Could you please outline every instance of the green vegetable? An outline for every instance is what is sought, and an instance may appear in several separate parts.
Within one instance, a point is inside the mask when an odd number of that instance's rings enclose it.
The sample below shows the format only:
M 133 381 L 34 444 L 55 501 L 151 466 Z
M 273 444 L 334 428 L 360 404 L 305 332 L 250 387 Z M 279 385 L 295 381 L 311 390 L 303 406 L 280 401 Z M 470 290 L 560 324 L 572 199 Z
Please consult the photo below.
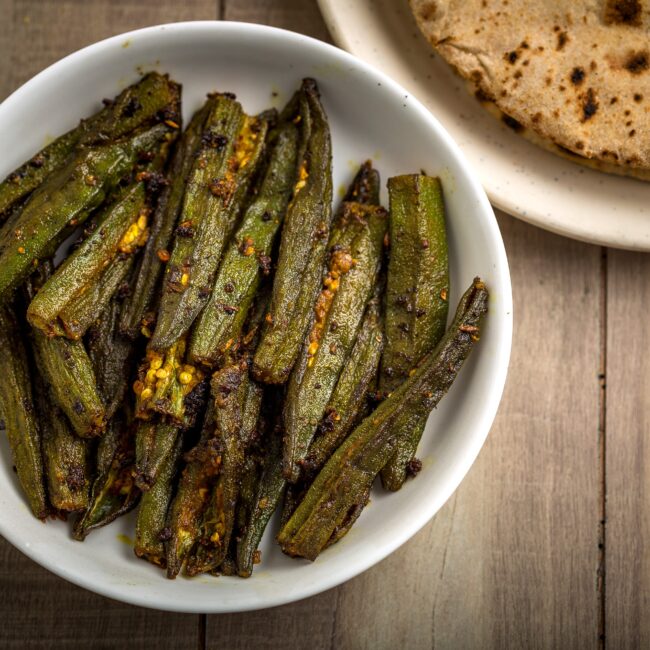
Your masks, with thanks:
M 206 124 L 201 146 L 188 179 L 171 256 L 165 271 L 164 286 L 154 333 L 149 346 L 158 351 L 170 348 L 186 333 L 208 300 L 222 253 L 234 229 L 251 180 L 259 164 L 269 123 L 265 118 L 245 116 L 238 102 L 225 95 L 218 95 Z
M 79 437 L 73 432 L 65 415 L 56 405 L 45 386 L 40 385 L 42 392 L 39 401 L 39 413 L 42 430 L 42 450 L 44 462 L 48 495 L 52 505 L 57 511 L 72 512 L 84 510 L 88 507 L 91 478 L 89 462 L 89 447 L 88 440 Z
M 314 560 L 336 532 L 346 529 L 346 520 L 360 507 L 376 476 L 394 452 L 397 439 L 394 423 L 405 414 L 409 414 L 409 425 L 414 426 L 426 418 L 451 386 L 478 336 L 480 322 L 487 310 L 488 291 L 477 277 L 461 299 L 453 323 L 436 348 L 423 359 L 417 370 L 369 415 L 351 434 L 324 466 L 295 512 L 279 533 L 278 539 L 283 551 L 290 555 Z
M 312 328 L 305 342 L 301 358 L 291 376 L 284 410 L 285 440 L 284 473 L 290 483 L 298 482 L 307 452 L 322 419 L 344 365 L 354 345 L 367 303 L 372 294 L 382 260 L 383 242 L 387 226 L 387 213 L 383 208 L 355 203 L 345 203 L 333 227 L 329 245 L 328 271 L 323 283 L 323 289 L 316 303 Z
M 172 500 L 174 479 L 178 470 L 178 463 L 181 455 L 182 437 L 177 437 L 171 451 L 165 459 L 155 481 L 148 491 L 143 493 L 138 510 L 134 550 L 136 555 L 160 566 L 165 567 L 166 560 L 164 546 L 164 541 L 166 534 L 166 519 L 168 510 Z
M 319 430 L 309 449 L 303 468 L 306 479 L 311 480 L 356 425 L 365 412 L 369 392 L 374 388 L 380 359 L 384 344 L 383 321 L 381 314 L 381 294 L 376 290 L 375 295 L 368 305 L 353 348 L 343 368 L 319 426 Z
M 186 463 L 181 475 L 176 495 L 169 510 L 167 523 L 168 533 L 165 546 L 166 554 L 167 577 L 172 579 L 177 576 L 194 544 L 199 535 L 202 517 L 209 501 L 211 489 L 214 484 L 221 465 L 221 450 L 215 428 L 214 409 L 211 404 L 205 417 L 199 441 L 195 447 L 185 455 Z
M 421 358 L 434 348 L 444 333 L 447 319 L 449 282 L 448 257 L 442 189 L 438 178 L 422 175 L 406 175 L 390 178 L 388 184 L 391 216 L 390 247 L 386 303 L 386 344 L 382 359 L 380 389 L 390 391 L 399 385 Z M 398 490 L 406 478 L 408 465 L 414 456 L 425 425 L 424 421 L 419 428 L 405 428 L 399 436 L 395 453 L 381 473 L 384 488 Z
M 44 484 L 44 474 L 41 453 L 41 434 L 33 403 L 26 349 L 14 314 L 6 307 L 0 307 L 0 373 L 2 377 L 0 384 L 0 416 L 9 441 L 18 478 L 33 514 L 39 519 L 43 519 L 48 515 L 49 509 Z
M 386 301 L 386 343 L 381 366 L 380 389 L 390 391 L 399 386 L 419 360 L 433 348 L 444 334 L 447 320 L 449 283 L 447 247 L 442 189 L 438 178 L 421 175 L 406 175 L 390 178 L 388 182 L 390 209 L 390 258 L 388 267 Z
M 134 85 L 128 87 L 114 100 L 97 113 L 86 120 L 82 120 L 78 126 L 55 140 L 10 174 L 0 185 L 0 225 L 10 209 L 37 188 L 55 171 L 63 166 L 79 145 L 99 144 L 122 137 L 135 130 L 159 121 L 160 115 L 164 113 L 167 119 L 180 123 L 180 87 L 165 76 L 153 72 L 146 75 Z
M 212 381 L 215 421 L 221 448 L 221 472 L 212 490 L 204 515 L 196 544 L 188 559 L 186 573 L 191 576 L 217 569 L 224 560 L 229 547 L 236 520 L 237 506 L 240 485 L 244 474 L 246 453 L 258 418 L 261 405 L 261 390 L 249 380 L 247 362 L 243 360 L 214 374 Z
M 182 203 L 187 180 L 200 144 L 203 128 L 208 115 L 214 103 L 214 99 L 208 99 L 201 109 L 196 112 L 176 147 L 166 174 L 169 180 L 159 197 L 150 223 L 150 234 L 139 262 L 136 281 L 131 294 L 125 302 L 121 319 L 121 330 L 133 340 L 139 335 L 144 322 L 150 319 L 150 312 L 155 311 L 157 306 L 157 292 L 169 253 L 168 251 Z
M 267 526 L 281 499 L 285 489 L 286 483 L 282 470 L 283 445 L 281 428 L 276 426 L 262 443 L 261 458 L 258 483 L 248 509 L 248 517 L 236 549 L 237 567 L 238 574 L 242 577 L 249 577 L 252 573 L 256 558 L 258 547 Z
M 305 154 L 299 155 L 300 164 L 297 183 L 283 225 L 277 269 L 274 281 L 271 307 L 254 360 L 253 373 L 259 381 L 276 384 L 286 382 L 299 354 L 313 316 L 313 307 L 320 289 L 332 214 L 331 141 L 327 118 L 320 101 L 315 80 L 305 79 L 301 87 L 299 121 Z
M 136 485 L 145 493 L 156 485 L 160 474 L 181 437 L 182 428 L 178 424 L 171 422 L 155 420 L 140 420 L 137 425 L 136 436 L 136 463 L 134 475 Z
M 122 306 L 118 298 L 113 298 L 90 328 L 86 338 L 86 344 L 89 357 L 91 361 L 96 380 L 98 391 L 102 398 L 106 407 L 106 419 L 110 419 L 124 400 L 128 390 L 130 378 L 132 373 L 135 349 L 134 344 L 117 330 Z
M 28 307 L 27 318 L 31 324 L 49 334 L 56 333 L 61 322 L 68 337 L 76 339 L 83 335 L 87 317 L 82 324 L 76 316 L 82 302 L 92 303 L 91 322 L 97 317 L 97 302 L 102 297 L 107 303 L 113 294 L 106 291 L 106 278 L 115 273 L 115 268 L 120 268 L 119 277 L 123 280 L 124 270 L 128 270 L 133 255 L 146 240 L 148 223 L 145 187 L 143 182 L 136 182 L 121 193 L 116 200 L 105 209 L 95 229 L 69 257 L 60 265 L 52 276 L 38 292 Z M 95 294 L 99 295 L 93 300 L 86 297 Z
M 275 238 L 283 219 L 295 179 L 296 161 L 298 142 L 298 128 L 290 121 L 280 126 L 270 154 L 270 159 L 262 181 L 255 198 L 246 211 L 238 230 L 224 257 L 218 273 L 210 300 L 197 320 L 192 335 L 189 351 L 190 361 L 213 367 L 218 363 L 238 339 L 263 275 L 270 273 L 271 251 Z
M 132 476 L 134 457 L 133 434 L 125 414 L 120 410 L 110 422 L 106 432 L 100 441 L 97 453 L 97 474 L 91 489 L 90 503 L 87 509 L 75 523 L 73 530 L 73 537 L 81 542 L 93 530 L 110 523 L 136 506 L 140 497 L 140 492 L 134 484 Z
M 54 399 L 68 418 L 75 432 L 82 437 L 95 437 L 102 434 L 106 425 L 106 409 L 98 390 L 92 365 L 82 341 L 72 341 L 61 337 L 49 338 L 39 331 L 34 329 L 34 344 L 37 368 L 51 389 Z
M 36 260 L 51 257 L 63 240 L 101 204 L 110 190 L 133 169 L 139 155 L 158 146 L 169 130 L 166 125 L 160 125 L 126 140 L 99 146 L 80 149 L 76 155 L 34 192 L 21 213 L 15 225 L 11 244 L 4 248 L 0 254 L 0 299 L 6 299 L 7 295 L 23 281 L 34 268 Z

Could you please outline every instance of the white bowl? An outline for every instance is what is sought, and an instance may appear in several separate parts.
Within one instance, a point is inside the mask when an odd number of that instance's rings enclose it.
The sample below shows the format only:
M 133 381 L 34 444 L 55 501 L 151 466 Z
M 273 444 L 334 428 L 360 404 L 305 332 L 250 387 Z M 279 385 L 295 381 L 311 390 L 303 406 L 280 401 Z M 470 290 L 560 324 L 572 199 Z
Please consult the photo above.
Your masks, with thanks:
M 455 143 L 421 104 L 383 74 L 341 50 L 302 35 L 258 25 L 223 22 L 190 22 L 152 27 L 110 38 L 70 55 L 37 75 L 0 105 L 0 178 L 9 172 L 55 136 L 74 126 L 78 119 L 96 110 L 102 97 L 111 97 L 149 68 L 167 72 L 183 85 L 184 117 L 200 105 L 206 92 L 218 89 L 235 92 L 248 113 L 283 104 L 305 75 L 317 78 L 330 121 L 333 139 L 335 189 L 343 189 L 361 160 L 372 158 L 384 181 L 392 175 L 423 170 L 442 177 L 447 208 L 451 271 L 450 303 L 453 307 L 474 276 L 481 275 L 491 290 L 489 317 L 481 339 L 452 389 L 430 419 L 418 455 L 423 461 L 422 473 L 394 495 L 374 489 L 372 501 L 348 535 L 312 563 L 289 559 L 272 542 L 278 528 L 271 525 L 262 543 L 262 561 L 250 579 L 204 577 L 167 581 L 160 570 L 135 557 L 124 536 L 133 536 L 133 514 L 91 534 L 84 544 L 71 540 L 69 524 L 51 520 L 44 524 L 31 517 L 12 470 L 9 449 L 3 436 L 0 467 L 0 533 L 29 557 L 67 580 L 111 598 L 143 606 L 185 612 L 232 612 L 275 606 L 310 596 L 342 583 L 382 560 L 424 526 L 456 489 L 480 451 L 496 413 L 506 377 L 512 334 L 511 286 L 504 246 L 494 215 L 480 184 Z

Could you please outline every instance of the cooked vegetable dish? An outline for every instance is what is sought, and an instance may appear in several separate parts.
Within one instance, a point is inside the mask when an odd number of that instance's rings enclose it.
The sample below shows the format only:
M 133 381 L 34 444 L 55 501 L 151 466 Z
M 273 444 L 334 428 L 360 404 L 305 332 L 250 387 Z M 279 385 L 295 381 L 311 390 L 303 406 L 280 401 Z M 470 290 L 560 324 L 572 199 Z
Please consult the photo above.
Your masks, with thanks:
M 202 574 L 250 576 L 260 559 L 259 543 L 276 509 L 283 518 L 277 540 L 283 553 L 312 560 L 347 533 L 368 503 L 376 477 L 387 490 L 397 490 L 422 467 L 415 454 L 430 413 L 451 386 L 479 336 L 488 303 L 488 289 L 478 277 L 465 292 L 448 327 L 449 274 L 443 190 L 439 179 L 420 172 L 388 178 L 388 210 L 380 205 L 380 176 L 369 161 L 361 164 L 340 204 L 333 210 L 332 147 L 329 124 L 316 81 L 306 78 L 283 110 L 248 115 L 232 93 L 211 93 L 182 130 L 181 86 L 159 73 L 149 73 L 9 175 L 0 186 L 0 420 L 10 444 L 16 473 L 32 513 L 40 519 L 69 517 L 77 541 L 136 507 L 135 555 L 164 568 L 169 578 Z

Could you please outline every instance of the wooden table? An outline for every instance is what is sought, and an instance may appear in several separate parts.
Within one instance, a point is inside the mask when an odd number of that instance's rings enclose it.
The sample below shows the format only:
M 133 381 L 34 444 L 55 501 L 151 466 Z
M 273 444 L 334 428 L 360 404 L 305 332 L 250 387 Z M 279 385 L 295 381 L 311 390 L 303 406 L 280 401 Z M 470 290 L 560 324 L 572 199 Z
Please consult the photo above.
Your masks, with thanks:
M 50 574 L 0 539 L 0 647 L 5 648 L 167 648 L 374 648 L 538 648 L 646 647 L 650 645 L 650 552 L 644 543 L 650 534 L 650 518 L 643 499 L 650 488 L 650 467 L 644 462 L 650 424 L 650 360 L 644 355 L 650 344 L 648 320 L 650 257 L 587 245 L 557 237 L 502 214 L 498 215 L 511 265 L 515 305 L 515 337 L 509 377 L 501 407 L 487 444 L 461 487 L 427 527 L 381 564 L 336 589 L 296 604 L 256 613 L 217 616 L 175 615 L 126 606 L 86 592 Z M 303 0 L 0 0 L 0 99 L 49 64 L 86 44 L 124 31 L 153 24 L 194 19 L 228 19 L 270 24 L 330 40 L 315 2 Z

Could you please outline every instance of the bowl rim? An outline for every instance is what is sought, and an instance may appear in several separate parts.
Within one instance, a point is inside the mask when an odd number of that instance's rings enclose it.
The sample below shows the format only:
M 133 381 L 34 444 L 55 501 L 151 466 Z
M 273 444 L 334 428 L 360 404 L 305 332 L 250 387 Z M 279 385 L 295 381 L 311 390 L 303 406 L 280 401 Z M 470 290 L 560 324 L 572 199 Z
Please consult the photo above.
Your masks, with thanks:
M 119 584 L 104 583 L 84 576 L 52 562 L 50 554 L 24 542 L 20 535 L 13 532 L 0 518 L 0 534 L 15 547 L 41 566 L 58 576 L 76 585 L 106 597 L 138 606 L 167 611 L 194 613 L 218 613 L 252 611 L 278 606 L 313 596 L 346 582 L 383 560 L 423 528 L 441 508 L 458 487 L 476 459 L 485 442 L 496 415 L 504 389 L 511 352 L 513 325 L 512 290 L 509 268 L 504 244 L 495 215 L 477 175 L 458 146 L 441 124 L 420 101 L 380 70 L 342 49 L 314 38 L 293 31 L 261 24 L 232 21 L 201 20 L 159 24 L 121 33 L 93 43 L 69 54 L 48 66 L 11 93 L 0 105 L 0 119 L 4 110 L 45 79 L 52 76 L 75 60 L 100 55 L 116 45 L 132 38 L 144 36 L 186 33 L 210 30 L 216 33 L 233 30 L 257 37 L 271 35 L 289 42 L 293 46 L 314 48 L 327 56 L 352 65 L 375 78 L 393 94 L 409 97 L 410 106 L 444 144 L 448 154 L 456 159 L 478 201 L 475 212 L 482 214 L 489 239 L 494 243 L 496 257 L 493 261 L 501 282 L 500 298 L 502 303 L 503 323 L 495 347 L 495 370 L 476 429 L 481 432 L 467 446 L 452 480 L 448 481 L 436 504 L 422 509 L 420 515 L 411 519 L 396 531 L 388 543 L 372 553 L 367 553 L 346 571 L 334 574 L 327 579 L 295 589 L 288 595 L 282 593 L 262 596 L 249 605 L 233 607 L 216 602 L 201 610 L 197 610 L 193 603 L 174 602 L 169 603 L 165 596 L 157 597 L 154 592 L 146 602 Z

